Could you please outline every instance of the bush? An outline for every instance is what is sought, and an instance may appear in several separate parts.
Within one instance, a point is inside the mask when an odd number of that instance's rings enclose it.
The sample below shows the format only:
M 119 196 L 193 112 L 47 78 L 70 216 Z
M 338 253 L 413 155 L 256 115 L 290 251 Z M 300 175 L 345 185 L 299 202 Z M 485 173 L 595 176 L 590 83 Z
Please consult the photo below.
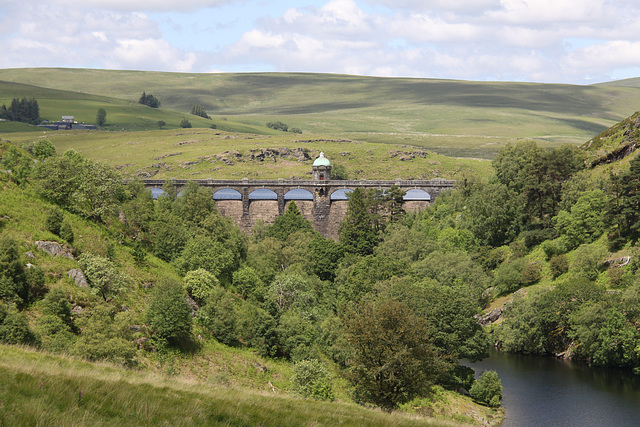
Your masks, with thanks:
M 474 401 L 488 406 L 495 407 L 500 406 L 500 402 L 502 398 L 502 385 L 497 373 L 494 371 L 487 371 L 482 374 L 478 380 L 474 382 L 469 391 L 470 395 Z
M 127 287 L 128 283 L 128 278 L 120 273 L 117 267 L 108 259 L 96 255 L 84 254 L 79 257 L 79 262 L 90 286 L 90 291 L 95 295 L 100 296 L 106 301 L 111 300 Z
M 69 324 L 71 321 L 71 304 L 68 299 L 66 294 L 61 288 L 55 287 L 47 293 L 41 304 L 41 310 L 43 315 L 49 315 L 54 316 L 60 319 L 65 323 Z
M 281 131 L 286 132 L 288 131 L 288 126 L 282 122 L 280 121 L 273 121 L 267 123 L 266 126 L 272 129 Z
M 198 311 L 197 322 L 208 330 L 216 340 L 226 345 L 238 345 L 237 316 L 235 305 L 235 301 L 232 295 L 219 286 L 211 290 L 206 302 L 205 306 Z
M 202 303 L 205 301 L 210 294 L 212 290 L 220 284 L 217 278 L 207 270 L 201 268 L 187 272 L 184 278 L 184 288 L 197 302 Z
M 8 306 L 0 303 L 0 342 L 7 344 L 30 344 L 34 342 L 35 338 L 29 327 L 26 314 L 20 312 L 13 306 Z
M 292 379 L 293 386 L 292 388 L 294 392 L 304 397 L 309 397 L 318 400 L 327 400 L 332 401 L 336 399 L 331 381 L 331 376 L 324 366 L 316 359 L 304 360 L 296 363 L 293 369 L 294 373 Z
M 64 216 L 62 211 L 58 208 L 53 208 L 48 211 L 45 222 L 45 226 L 47 230 L 56 235 L 60 237 L 61 227 L 63 222 Z
M 68 221 L 64 221 L 61 226 L 59 236 L 70 244 L 72 244 L 74 240 L 74 233 L 72 228 Z
M 192 126 L 189 120 L 185 118 L 185 119 L 182 120 L 180 124 L 181 128 L 191 128 Z
M 563 254 L 558 255 L 554 255 L 550 258 L 549 263 L 549 267 L 551 272 L 554 279 L 563 274 L 567 272 L 569 268 L 569 264 L 567 256 Z
M 146 311 L 146 321 L 153 334 L 158 338 L 166 340 L 171 345 L 178 345 L 185 344 L 191 337 L 192 320 L 191 315 L 191 309 L 187 302 L 185 292 L 180 284 L 170 279 L 162 278 L 154 288 L 151 299 Z
M 136 346 L 132 340 L 129 325 L 125 322 L 118 322 L 118 315 L 113 307 L 106 305 L 99 305 L 87 313 L 83 313 L 77 321 L 82 331 L 72 350 L 73 354 L 93 361 L 98 360 L 106 360 L 126 366 L 134 366 L 134 357 L 136 353 Z

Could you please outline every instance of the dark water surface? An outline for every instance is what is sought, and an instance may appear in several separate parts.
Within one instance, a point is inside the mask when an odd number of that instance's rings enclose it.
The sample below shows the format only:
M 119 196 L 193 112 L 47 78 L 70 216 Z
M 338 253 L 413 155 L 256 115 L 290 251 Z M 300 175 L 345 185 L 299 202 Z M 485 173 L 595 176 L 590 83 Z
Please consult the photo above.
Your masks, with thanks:
M 503 387 L 503 403 L 507 417 L 501 427 L 540 426 L 640 426 L 640 376 L 634 375 L 629 371 L 593 368 L 560 360 L 550 357 L 520 356 L 497 352 L 492 352 L 489 358 L 477 363 L 467 363 L 479 374 L 486 370 L 495 370 L 501 379 Z

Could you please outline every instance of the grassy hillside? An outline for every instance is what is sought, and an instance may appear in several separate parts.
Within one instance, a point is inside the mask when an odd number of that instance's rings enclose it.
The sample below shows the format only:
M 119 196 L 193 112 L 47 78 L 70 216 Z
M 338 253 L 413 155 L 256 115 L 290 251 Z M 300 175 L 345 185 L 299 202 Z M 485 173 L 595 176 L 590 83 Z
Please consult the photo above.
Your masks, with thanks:
M 635 111 L 639 88 L 624 86 L 583 86 L 548 84 L 476 82 L 425 79 L 381 78 L 318 74 L 267 73 L 245 74 L 195 74 L 77 69 L 0 69 L 0 80 L 19 82 L 63 90 L 72 90 L 136 102 L 143 90 L 161 99 L 162 107 L 188 113 L 194 104 L 201 104 L 212 115 L 252 125 L 262 125 L 271 120 L 281 120 L 306 132 L 377 143 L 409 144 L 424 147 L 446 155 L 491 158 L 504 143 L 530 137 L 545 146 L 556 146 L 562 143 L 582 143 Z
M 135 177 L 212 179 L 262 179 L 293 178 L 310 179 L 312 163 L 322 149 L 334 165 L 341 165 L 346 169 L 351 179 L 390 179 L 401 178 L 429 179 L 438 177 L 454 179 L 470 172 L 486 176 L 491 170 L 490 162 L 470 159 L 445 157 L 416 147 L 368 143 L 349 140 L 334 140 L 312 135 L 299 135 L 284 133 L 274 136 L 227 132 L 209 129 L 160 130 L 144 132 L 60 131 L 3 134 L 0 126 L 0 137 L 21 145 L 45 137 L 53 143 L 59 153 L 72 148 L 94 159 L 99 160 L 119 169 L 129 178 Z
M 346 403 L 330 403 L 299 399 L 280 393 L 249 391 L 214 382 L 204 384 L 180 378 L 168 378 L 149 373 L 126 370 L 104 364 L 94 364 L 59 356 L 53 356 L 18 347 L 0 346 L 0 420 L 3 425 L 38 425 L 43 424 L 57 426 L 82 425 L 183 425 L 294 426 L 329 425 L 362 426 L 445 426 L 453 423 L 433 419 L 417 418 L 398 413 L 390 414 Z
M 41 120 L 59 121 L 63 115 L 73 115 L 78 123 L 95 123 L 98 109 L 103 107 L 107 113 L 107 122 L 103 129 L 108 130 L 135 130 L 158 129 L 158 120 L 164 120 L 166 129 L 180 128 L 180 122 L 186 117 L 194 127 L 204 127 L 209 128 L 213 124 L 223 130 L 269 134 L 276 132 L 263 126 L 256 126 L 225 120 L 209 120 L 169 109 L 155 108 L 150 108 L 129 100 L 77 92 L 69 90 L 59 90 L 27 84 L 0 81 L 0 104 L 10 105 L 12 98 L 36 98 L 39 106 Z M 38 129 L 28 125 L 5 122 L 0 122 L 0 132 L 20 132 Z

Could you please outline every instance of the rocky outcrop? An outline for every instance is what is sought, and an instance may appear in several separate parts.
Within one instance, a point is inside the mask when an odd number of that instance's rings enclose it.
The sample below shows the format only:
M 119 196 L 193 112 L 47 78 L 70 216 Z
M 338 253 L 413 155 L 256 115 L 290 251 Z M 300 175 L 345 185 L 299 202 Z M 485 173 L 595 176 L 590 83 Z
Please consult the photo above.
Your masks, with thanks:
M 71 249 L 56 242 L 50 241 L 36 241 L 35 243 L 38 248 L 52 256 L 58 256 L 67 258 L 71 259 L 75 259 L 72 254 Z
M 73 279 L 77 286 L 85 288 L 89 287 L 88 281 L 87 280 L 82 270 L 80 269 L 72 269 L 67 272 L 69 278 Z

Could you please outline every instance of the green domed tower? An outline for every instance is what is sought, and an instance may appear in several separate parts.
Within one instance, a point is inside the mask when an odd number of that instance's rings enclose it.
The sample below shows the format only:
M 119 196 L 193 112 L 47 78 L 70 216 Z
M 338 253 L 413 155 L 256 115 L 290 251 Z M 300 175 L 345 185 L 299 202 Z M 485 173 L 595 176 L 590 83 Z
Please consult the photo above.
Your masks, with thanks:
M 330 161 L 325 157 L 323 152 L 321 152 L 318 158 L 314 162 L 312 167 L 313 173 L 313 180 L 330 180 L 331 176 L 331 169 L 332 167 Z

